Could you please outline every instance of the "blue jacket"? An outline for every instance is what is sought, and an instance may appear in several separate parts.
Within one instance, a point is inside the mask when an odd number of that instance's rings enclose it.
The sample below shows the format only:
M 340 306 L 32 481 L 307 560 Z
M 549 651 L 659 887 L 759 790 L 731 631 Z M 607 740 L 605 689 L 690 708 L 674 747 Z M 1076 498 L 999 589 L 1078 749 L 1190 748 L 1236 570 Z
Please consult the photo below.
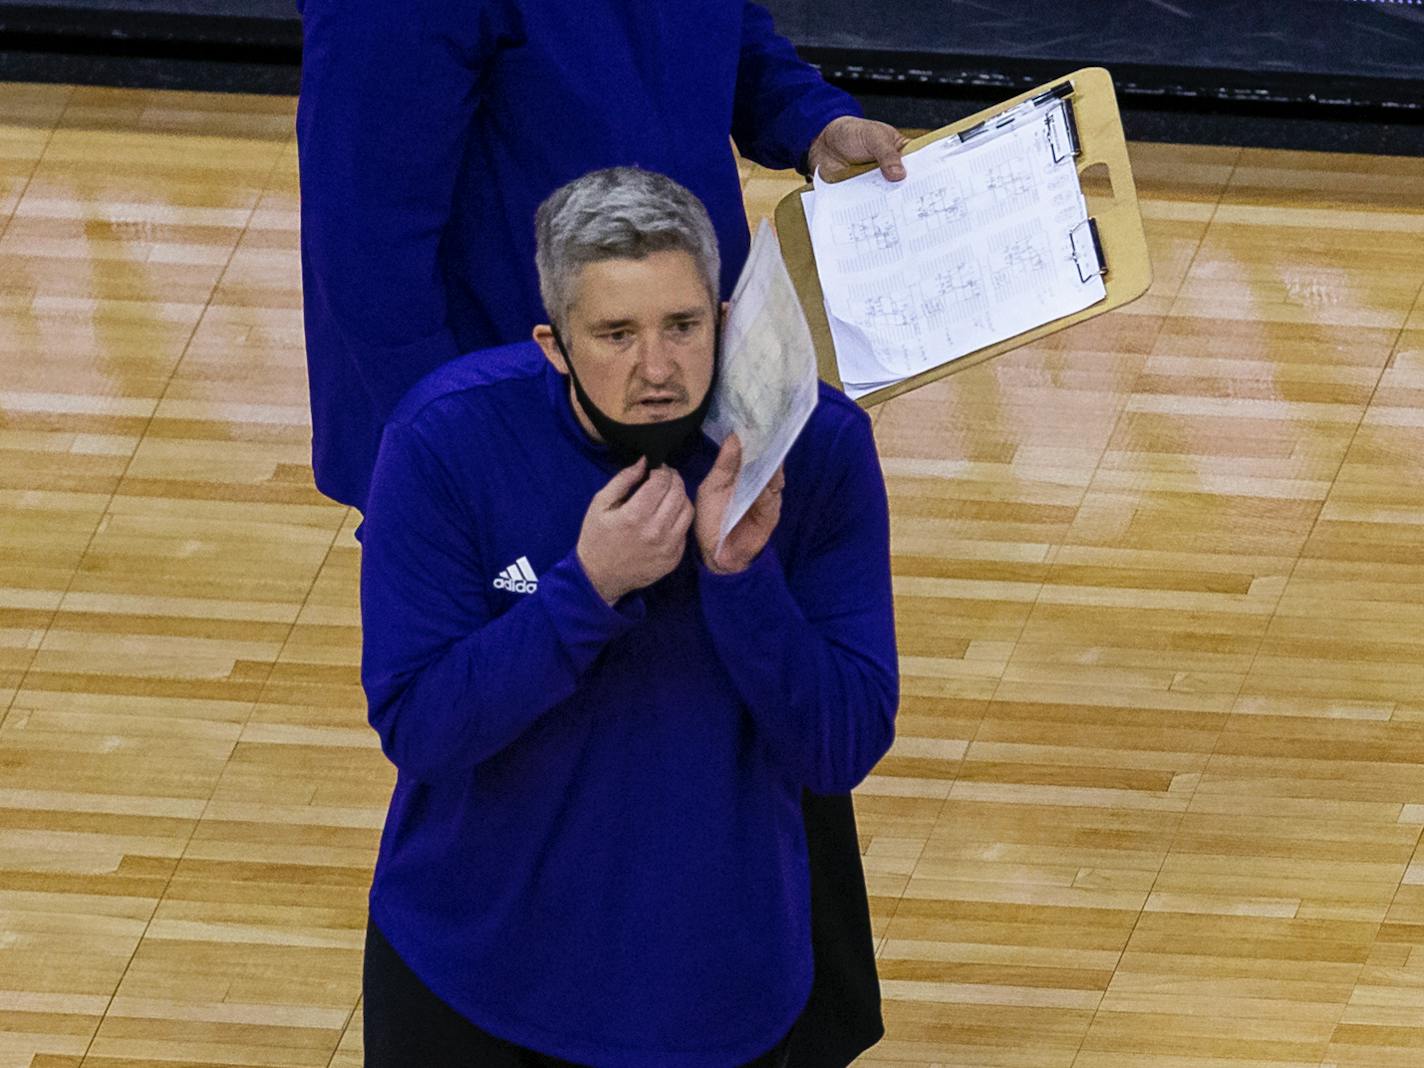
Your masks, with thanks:
M 867 415 L 829 386 L 787 460 L 781 518 L 768 546 L 741 575 L 714 576 L 689 551 L 672 574 L 610 607 L 593 591 L 574 550 L 587 505 L 618 467 L 577 425 L 564 380 L 528 342 L 459 358 L 435 371 L 405 397 L 385 432 L 371 488 L 362 555 L 363 676 L 372 724 L 398 773 L 371 891 L 371 917 L 399 954 L 433 992 L 481 1029 L 525 1047 L 596 1068 L 725 1068 L 753 1059 L 785 1035 L 805 1007 L 813 972 L 802 789 L 844 794 L 865 776 L 890 745 L 898 696 L 885 494 Z M 692 497 L 716 450 L 707 440 L 680 470 Z
M 306 334 L 314 432 L 313 463 L 318 488 L 339 501 L 363 507 L 382 425 L 404 392 L 430 370 L 464 352 L 523 339 L 543 316 L 533 264 L 533 214 L 539 203 L 559 185 L 601 166 L 634 164 L 668 174 L 702 197 L 721 242 L 724 297 L 744 262 L 749 236 L 729 133 L 745 156 L 772 168 L 795 166 L 827 121 L 859 110 L 849 96 L 826 85 L 775 32 L 764 8 L 734 0 L 303 0 L 304 57 L 297 127 L 300 158 Z

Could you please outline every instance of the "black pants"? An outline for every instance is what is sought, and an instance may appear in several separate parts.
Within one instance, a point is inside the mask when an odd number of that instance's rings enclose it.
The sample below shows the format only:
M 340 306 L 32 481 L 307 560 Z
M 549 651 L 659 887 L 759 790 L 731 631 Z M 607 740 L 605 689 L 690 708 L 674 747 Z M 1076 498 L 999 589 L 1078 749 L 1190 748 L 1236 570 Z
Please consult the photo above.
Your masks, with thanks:
M 433 994 L 397 955 L 376 926 L 368 921 L 363 974 L 363 1028 L 366 1068 L 579 1068 L 573 1063 L 521 1047 L 491 1035 L 466 1020 Z M 748 1063 L 744 1068 L 785 1068 L 788 1041 L 784 1038 L 774 1049 Z
M 820 796 L 804 792 L 803 813 L 810 863 L 812 938 L 815 966 L 814 984 L 808 1004 L 791 1035 L 788 1068 L 843 1068 L 884 1036 L 880 994 L 866 888 L 852 800 L 850 795 Z

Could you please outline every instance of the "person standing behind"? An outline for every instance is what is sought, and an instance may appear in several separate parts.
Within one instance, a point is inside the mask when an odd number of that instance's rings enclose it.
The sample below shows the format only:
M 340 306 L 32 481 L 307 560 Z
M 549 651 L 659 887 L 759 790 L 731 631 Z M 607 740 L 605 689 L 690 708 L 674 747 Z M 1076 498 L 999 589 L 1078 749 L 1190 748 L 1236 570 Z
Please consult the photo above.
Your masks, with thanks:
M 403 394 L 429 371 L 463 353 L 524 338 L 542 315 L 533 263 L 533 210 L 553 189 L 594 168 L 633 163 L 672 176 L 705 202 L 722 245 L 721 296 L 727 296 L 745 258 L 749 238 L 732 140 L 743 155 L 770 168 L 839 166 L 876 159 L 888 178 L 904 177 L 898 153 L 905 140 L 891 127 L 861 119 L 855 100 L 826 84 L 775 31 L 765 9 L 739 0 L 410 0 L 298 0 L 305 39 L 297 125 L 302 201 L 301 245 L 315 478 L 322 493 L 363 510 L 382 427 Z M 792 1051 L 791 1068 L 829 1068 L 845 1064 L 883 1035 L 865 888 L 850 797 L 805 794 L 804 811 L 811 858 L 816 985 Z

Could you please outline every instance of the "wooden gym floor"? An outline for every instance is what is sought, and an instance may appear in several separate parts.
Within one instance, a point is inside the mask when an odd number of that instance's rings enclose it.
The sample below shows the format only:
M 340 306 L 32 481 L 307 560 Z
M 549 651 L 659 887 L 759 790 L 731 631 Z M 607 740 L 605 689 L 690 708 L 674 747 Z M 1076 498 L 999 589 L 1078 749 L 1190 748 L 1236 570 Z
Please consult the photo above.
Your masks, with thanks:
M 1424 272 L 1424 160 L 1141 144 L 1133 155 L 1157 273 L 1152 292 L 1132 306 L 883 406 L 876 423 L 891 493 L 904 692 L 897 746 L 857 795 L 890 1033 L 861 1063 L 887 1068 L 1400 1068 L 1424 1064 Z M 4 85 L 0 98 L 0 1067 L 358 1066 L 360 950 L 368 875 L 392 777 L 365 722 L 358 678 L 355 517 L 310 486 L 297 246 L 297 194 L 292 99 Z M 764 213 L 793 180 L 748 166 L 746 195 Z

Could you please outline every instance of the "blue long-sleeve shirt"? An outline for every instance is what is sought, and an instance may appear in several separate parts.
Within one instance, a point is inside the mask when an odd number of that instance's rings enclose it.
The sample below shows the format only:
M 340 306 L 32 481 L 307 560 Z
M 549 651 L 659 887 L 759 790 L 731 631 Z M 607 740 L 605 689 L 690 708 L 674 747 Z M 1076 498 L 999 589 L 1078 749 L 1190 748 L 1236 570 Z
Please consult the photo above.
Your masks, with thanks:
M 670 175 L 704 200 L 718 233 L 723 263 L 723 295 L 730 293 L 748 249 L 748 232 L 729 132 L 744 156 L 771 167 L 793 167 L 829 120 L 860 111 L 851 97 L 826 85 L 775 32 L 764 8 L 735 0 L 301 0 L 305 51 L 297 125 L 300 157 L 304 299 L 316 483 L 323 493 L 363 507 L 382 425 L 404 392 L 431 369 L 463 352 L 524 339 L 543 316 L 533 264 L 533 215 L 539 203 L 558 186 L 599 167 L 635 164 Z
M 765 550 L 740 574 L 719 577 L 699 565 L 691 548 L 670 576 L 609 606 L 595 593 L 574 550 L 590 499 L 618 470 L 607 449 L 582 432 L 568 400 L 567 384 L 531 342 L 468 355 L 437 369 L 405 397 L 385 431 L 365 519 L 361 590 L 364 643 L 362 670 L 371 721 L 398 773 L 371 892 L 371 917 L 428 988 L 479 1027 L 524 1047 L 599 1068 L 725 1068 L 753 1059 L 783 1037 L 803 1009 L 812 981 L 808 874 L 801 791 L 848 792 L 889 747 L 898 695 L 884 487 L 866 414 L 828 386 L 788 459 L 780 520 Z M 691 497 L 716 455 L 706 439 L 681 471 Z

